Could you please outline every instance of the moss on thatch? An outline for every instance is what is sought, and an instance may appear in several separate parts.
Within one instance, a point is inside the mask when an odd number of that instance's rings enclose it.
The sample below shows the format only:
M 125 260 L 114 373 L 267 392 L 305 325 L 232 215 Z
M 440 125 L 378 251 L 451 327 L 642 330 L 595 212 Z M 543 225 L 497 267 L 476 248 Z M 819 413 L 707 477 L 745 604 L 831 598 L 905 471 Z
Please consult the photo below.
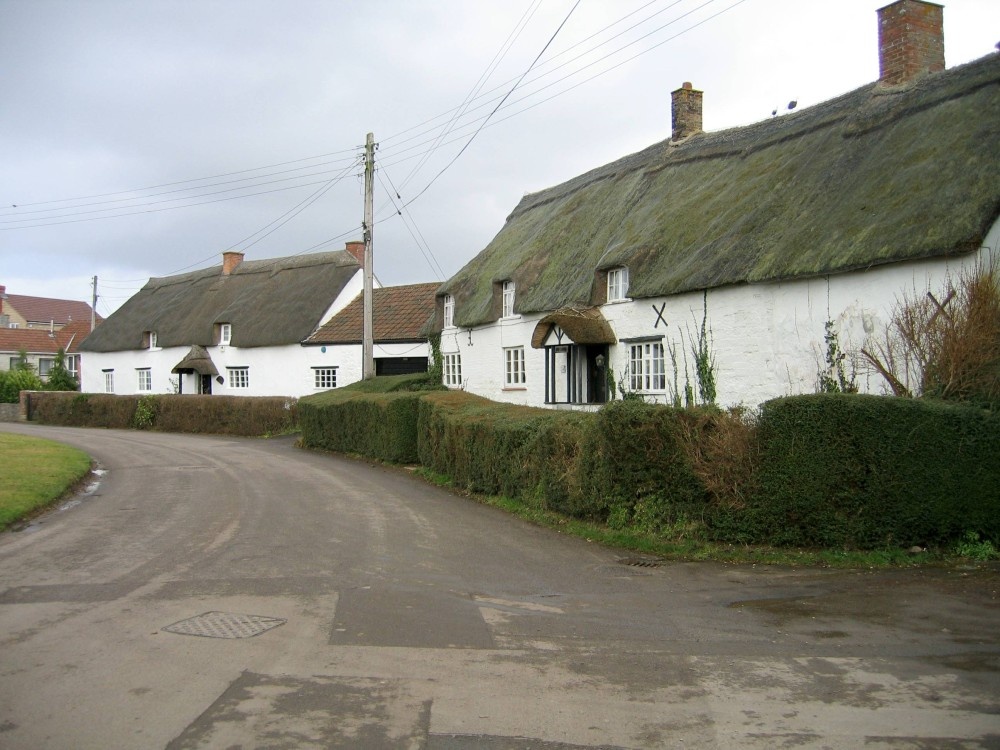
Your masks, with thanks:
M 490 321 L 495 282 L 512 278 L 517 286 L 516 312 L 527 313 L 594 304 L 594 271 L 624 265 L 630 269 L 630 297 L 647 298 L 740 283 L 761 282 L 838 273 L 892 262 L 963 253 L 978 248 L 1000 212 L 1000 181 L 995 176 L 1000 157 L 1000 54 L 892 89 L 874 83 L 802 112 L 719 133 L 695 135 L 678 144 L 666 141 L 547 190 L 524 197 L 493 241 L 438 292 L 454 295 L 456 322 L 469 327 Z

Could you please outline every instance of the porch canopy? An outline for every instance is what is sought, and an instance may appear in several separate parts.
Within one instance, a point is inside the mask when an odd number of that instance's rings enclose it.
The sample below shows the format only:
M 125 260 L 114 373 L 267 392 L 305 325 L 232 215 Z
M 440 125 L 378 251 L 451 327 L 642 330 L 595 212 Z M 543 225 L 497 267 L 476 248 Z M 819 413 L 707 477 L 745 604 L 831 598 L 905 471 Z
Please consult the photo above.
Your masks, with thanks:
M 203 375 L 216 376 L 219 374 L 207 351 L 203 346 L 197 345 L 193 345 L 188 353 L 171 371 L 174 374 L 193 371 Z
M 617 340 L 613 330 L 598 307 L 564 307 L 545 316 L 537 323 L 532 336 L 531 346 L 536 349 L 544 348 L 550 332 L 556 327 L 561 328 L 574 344 L 616 344 Z

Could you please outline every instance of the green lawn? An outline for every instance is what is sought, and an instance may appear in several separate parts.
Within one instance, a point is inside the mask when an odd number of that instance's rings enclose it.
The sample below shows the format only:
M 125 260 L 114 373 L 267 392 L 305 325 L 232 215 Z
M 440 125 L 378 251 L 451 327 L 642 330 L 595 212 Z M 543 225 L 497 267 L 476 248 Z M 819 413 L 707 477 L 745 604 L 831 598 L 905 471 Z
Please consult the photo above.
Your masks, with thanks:
M 52 441 L 0 432 L 0 530 L 35 510 L 59 498 L 76 482 L 86 475 L 90 468 L 91 461 L 88 455 L 79 450 Z

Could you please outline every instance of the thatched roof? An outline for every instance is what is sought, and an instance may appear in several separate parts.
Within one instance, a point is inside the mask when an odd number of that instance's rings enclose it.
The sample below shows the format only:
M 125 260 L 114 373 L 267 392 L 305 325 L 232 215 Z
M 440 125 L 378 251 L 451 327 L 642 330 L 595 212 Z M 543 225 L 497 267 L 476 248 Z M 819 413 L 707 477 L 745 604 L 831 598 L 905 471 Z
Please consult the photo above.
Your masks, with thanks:
M 399 343 L 427 341 L 425 329 L 435 312 L 435 292 L 439 286 L 437 282 L 373 289 L 373 338 L 376 343 Z M 360 294 L 346 308 L 335 315 L 304 343 L 310 344 L 350 344 L 361 343 L 363 335 L 363 299 Z
M 575 344 L 616 344 L 617 340 L 613 330 L 598 307 L 585 308 L 567 307 L 546 315 L 536 324 L 530 345 L 536 349 L 544 347 L 544 343 L 553 327 L 559 326 Z
M 354 257 L 342 251 L 268 260 L 242 262 L 228 275 L 222 275 L 222 265 L 186 274 L 152 279 L 88 337 L 81 346 L 81 350 L 105 352 L 142 348 L 145 331 L 156 331 L 158 346 L 165 347 L 215 344 L 215 325 L 223 322 L 232 324 L 232 345 L 236 347 L 257 347 L 300 343 L 311 334 L 346 284 L 361 269 Z
M 629 297 L 647 298 L 721 286 L 831 274 L 905 260 L 963 253 L 978 248 L 1000 211 L 1000 53 L 896 88 L 873 83 L 817 106 L 741 128 L 694 135 L 677 143 L 667 140 L 550 189 L 524 197 L 493 241 L 438 291 L 455 296 L 455 321 L 460 325 L 479 325 L 493 319 L 492 299 L 496 282 L 511 278 L 517 285 L 516 312 L 530 313 L 601 302 L 596 271 L 624 265 L 630 272 Z
M 171 372 L 175 374 L 183 372 L 196 372 L 203 375 L 217 376 L 219 373 L 207 350 L 203 347 L 198 345 L 194 345 L 180 362 L 172 368 Z

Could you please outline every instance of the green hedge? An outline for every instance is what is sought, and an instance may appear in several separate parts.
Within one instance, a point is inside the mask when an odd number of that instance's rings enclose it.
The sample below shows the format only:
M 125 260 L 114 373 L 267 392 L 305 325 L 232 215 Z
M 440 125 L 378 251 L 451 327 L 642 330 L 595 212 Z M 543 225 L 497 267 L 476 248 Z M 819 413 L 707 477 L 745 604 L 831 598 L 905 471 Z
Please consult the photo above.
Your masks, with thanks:
M 295 431 L 297 423 L 296 400 L 282 397 L 238 397 L 214 395 L 120 395 L 65 392 L 31 393 L 30 402 L 30 419 L 44 424 L 125 429 L 149 429 L 168 432 L 220 434 L 247 436 L 259 436 L 279 434 Z
M 839 394 L 820 394 L 777 399 L 763 405 L 759 425 L 762 452 L 757 496 L 741 515 L 721 520 L 720 529 L 732 540 L 783 545 L 862 548 L 903 547 L 951 542 L 972 530 L 987 539 L 1000 539 L 1000 415 L 985 410 L 903 398 Z
M 399 463 L 414 463 L 417 459 L 417 418 L 419 394 L 410 392 L 367 393 L 345 389 L 339 389 L 304 398 L 299 403 L 299 416 L 303 447 L 358 454 L 381 460 Z

